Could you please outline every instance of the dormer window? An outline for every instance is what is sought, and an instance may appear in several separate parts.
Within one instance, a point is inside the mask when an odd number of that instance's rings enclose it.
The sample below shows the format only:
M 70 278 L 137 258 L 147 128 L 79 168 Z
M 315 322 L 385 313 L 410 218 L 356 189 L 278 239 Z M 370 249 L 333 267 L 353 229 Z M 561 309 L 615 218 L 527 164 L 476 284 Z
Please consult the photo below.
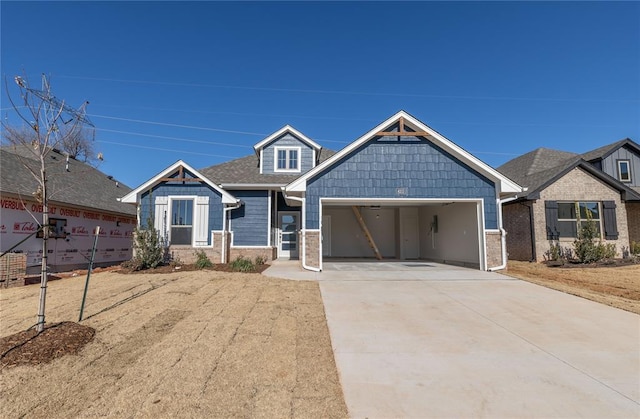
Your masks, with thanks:
M 623 182 L 631 182 L 630 164 L 630 160 L 619 160 L 617 161 L 618 165 L 618 179 Z
M 277 172 L 300 172 L 300 161 L 301 147 L 275 147 L 275 165 L 274 170 Z

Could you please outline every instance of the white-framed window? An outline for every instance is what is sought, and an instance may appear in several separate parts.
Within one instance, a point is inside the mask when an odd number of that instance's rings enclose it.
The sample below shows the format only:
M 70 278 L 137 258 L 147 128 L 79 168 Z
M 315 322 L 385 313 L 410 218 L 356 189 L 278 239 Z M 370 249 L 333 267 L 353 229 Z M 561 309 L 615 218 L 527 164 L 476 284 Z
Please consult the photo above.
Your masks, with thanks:
M 279 172 L 300 172 L 300 165 L 301 147 L 275 147 L 274 152 L 274 171 Z
M 588 222 L 589 217 L 594 221 L 599 235 L 601 235 L 602 228 L 601 217 L 601 211 L 600 202 L 558 202 L 558 212 L 557 229 L 559 234 L 559 238 L 577 238 L 577 234 L 581 227 Z
M 622 182 L 631 182 L 631 174 L 630 161 L 628 160 L 617 160 L 618 172 L 618 179 Z
M 191 245 L 193 241 L 193 225 L 194 203 L 194 199 L 187 199 L 173 198 L 171 201 L 170 224 L 170 236 L 171 244 L 182 245 Z

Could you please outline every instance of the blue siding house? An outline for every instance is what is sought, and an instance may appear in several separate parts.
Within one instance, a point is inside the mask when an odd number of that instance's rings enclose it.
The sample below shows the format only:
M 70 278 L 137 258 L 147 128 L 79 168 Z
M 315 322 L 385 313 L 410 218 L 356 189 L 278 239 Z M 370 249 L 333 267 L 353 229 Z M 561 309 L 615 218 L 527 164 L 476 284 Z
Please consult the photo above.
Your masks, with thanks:
M 389 118 L 337 153 L 326 149 L 292 127 L 286 126 L 254 145 L 255 154 L 196 171 L 183 161 L 177 162 L 125 196 L 122 201 L 138 205 L 139 223 L 143 225 L 149 220 L 165 239 L 172 253 L 183 261 L 192 259 L 195 250 L 205 251 L 216 262 L 227 262 L 241 255 L 247 257 L 298 259 L 305 269 L 321 270 L 324 258 L 423 259 L 470 266 L 485 270 L 503 268 L 506 262 L 505 237 L 501 217 L 501 202 L 523 191 L 521 187 L 404 111 Z

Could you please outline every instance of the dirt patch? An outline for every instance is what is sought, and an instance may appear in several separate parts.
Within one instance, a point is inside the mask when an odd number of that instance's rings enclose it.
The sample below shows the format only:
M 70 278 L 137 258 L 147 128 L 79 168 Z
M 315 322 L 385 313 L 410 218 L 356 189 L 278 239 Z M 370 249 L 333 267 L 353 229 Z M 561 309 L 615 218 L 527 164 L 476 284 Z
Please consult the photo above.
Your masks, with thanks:
M 348 417 L 338 377 L 318 284 L 313 282 L 281 280 L 254 274 L 234 274 L 216 271 L 179 271 L 162 274 L 126 275 L 114 272 L 104 272 L 92 276 L 81 326 L 96 330 L 93 339 L 74 355 L 59 357 L 45 363 L 5 367 L 0 370 L 0 417 L 76 417 L 80 416 L 153 417 Z M 0 336 L 24 333 L 34 323 L 39 287 L 32 286 L 0 290 Z M 47 303 L 47 324 L 77 318 L 86 277 L 79 275 L 50 282 Z M 62 323 L 62 327 L 73 329 L 75 323 Z
M 632 312 L 640 315 L 640 265 L 619 264 L 597 265 L 584 265 L 570 264 L 559 267 L 551 267 L 544 264 L 514 261 L 509 261 L 506 274 L 531 282 Z

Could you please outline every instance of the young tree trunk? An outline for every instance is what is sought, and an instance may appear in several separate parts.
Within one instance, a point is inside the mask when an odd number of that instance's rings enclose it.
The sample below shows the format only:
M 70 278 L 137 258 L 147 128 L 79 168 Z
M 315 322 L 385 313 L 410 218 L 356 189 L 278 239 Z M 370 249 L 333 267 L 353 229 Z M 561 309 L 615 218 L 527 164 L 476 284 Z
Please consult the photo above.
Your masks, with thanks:
M 42 217 L 42 230 L 43 234 L 42 247 L 41 274 L 41 280 L 39 306 L 37 318 L 37 332 L 39 333 L 44 330 L 45 322 L 45 309 L 48 275 L 48 247 L 49 225 L 47 182 L 44 157 L 41 153 L 41 169 L 42 191 L 42 204 L 43 208 Z

